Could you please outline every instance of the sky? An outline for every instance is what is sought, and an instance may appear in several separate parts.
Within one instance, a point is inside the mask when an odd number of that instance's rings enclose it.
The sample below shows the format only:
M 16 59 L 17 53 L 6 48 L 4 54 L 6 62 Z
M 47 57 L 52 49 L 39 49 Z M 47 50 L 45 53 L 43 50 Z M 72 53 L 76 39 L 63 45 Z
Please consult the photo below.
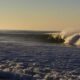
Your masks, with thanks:
M 0 30 L 54 30 L 52 31 L 57 30 L 73 30 L 71 29 L 76 30 L 74 29 L 79 30 L 80 30 L 80 0 L 0 0 Z

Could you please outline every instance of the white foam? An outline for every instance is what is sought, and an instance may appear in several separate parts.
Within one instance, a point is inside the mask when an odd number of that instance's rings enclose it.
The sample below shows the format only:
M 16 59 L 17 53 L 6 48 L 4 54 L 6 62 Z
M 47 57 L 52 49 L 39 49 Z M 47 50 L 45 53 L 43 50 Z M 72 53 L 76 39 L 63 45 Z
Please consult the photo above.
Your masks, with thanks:
M 79 39 L 75 44 L 75 45 L 80 46 L 80 37 Z
M 72 34 L 66 37 L 65 40 L 64 44 L 74 45 L 79 46 L 80 46 L 80 34 L 78 33 L 74 33 L 76 34 Z

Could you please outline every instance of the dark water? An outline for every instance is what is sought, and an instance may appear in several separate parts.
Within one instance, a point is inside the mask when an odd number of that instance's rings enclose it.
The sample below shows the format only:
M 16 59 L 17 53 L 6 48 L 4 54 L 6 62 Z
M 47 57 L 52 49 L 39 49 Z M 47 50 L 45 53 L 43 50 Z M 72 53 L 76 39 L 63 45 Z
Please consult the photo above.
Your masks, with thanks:
M 69 47 L 61 45 L 54 45 L 51 43 L 49 43 L 41 40 L 44 38 L 41 39 L 42 35 L 40 33 L 41 37 L 37 36 L 37 38 L 32 36 L 32 34 L 31 33 L 28 37 L 26 34 L 26 36 L 19 34 L 21 35 L 14 34 L 16 35 L 8 34 L 1 34 L 0 41 L 0 78 L 3 80 L 35 80 L 67 80 L 71 79 L 72 80 L 79 80 L 80 78 L 80 49 L 75 47 Z

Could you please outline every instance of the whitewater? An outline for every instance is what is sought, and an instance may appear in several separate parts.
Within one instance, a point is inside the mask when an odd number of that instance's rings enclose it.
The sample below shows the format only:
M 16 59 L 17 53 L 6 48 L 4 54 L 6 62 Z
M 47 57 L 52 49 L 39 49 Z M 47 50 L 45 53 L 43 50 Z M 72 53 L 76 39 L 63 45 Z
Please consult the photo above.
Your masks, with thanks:
M 63 32 L 63 30 L 60 34 L 61 36 L 64 40 L 64 44 L 66 45 L 79 46 L 80 46 L 80 33 L 78 32 Z

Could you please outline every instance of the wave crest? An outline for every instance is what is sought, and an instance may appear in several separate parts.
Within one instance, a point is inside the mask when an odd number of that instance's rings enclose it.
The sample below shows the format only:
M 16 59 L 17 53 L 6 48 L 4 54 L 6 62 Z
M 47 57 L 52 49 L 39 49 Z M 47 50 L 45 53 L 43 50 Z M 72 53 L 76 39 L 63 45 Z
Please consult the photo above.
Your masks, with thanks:
M 76 34 L 69 35 L 69 36 L 65 38 L 65 40 L 64 44 L 68 44 L 71 45 L 80 46 L 80 33 L 74 33 Z
M 73 33 L 61 32 L 60 35 L 64 37 L 62 37 L 64 40 L 64 44 L 72 45 L 79 46 L 80 46 L 80 33 Z
M 2 41 L 6 41 L 10 42 L 11 41 L 15 41 L 20 42 L 18 41 L 22 42 L 26 41 L 27 43 L 27 41 L 38 42 L 39 43 L 40 42 L 45 43 L 43 42 L 51 43 L 55 43 L 59 44 L 60 43 L 64 44 L 73 45 L 80 46 L 80 33 L 72 32 L 71 31 L 69 32 L 61 31 L 63 32 L 60 31 L 56 32 L 58 31 L 48 32 L 30 32 L 32 31 L 28 32 L 26 31 L 20 32 L 22 31 L 18 32 L 19 31 L 15 32 L 16 31 L 11 32 L 7 32 L 3 31 L 5 32 L 0 32 L 0 43 Z
M 76 46 L 80 46 L 80 33 L 75 32 L 77 33 L 71 32 L 72 33 L 63 31 L 62 32 L 57 34 L 53 34 L 53 40 L 56 39 L 62 40 L 65 45 L 71 45 Z M 60 40 L 60 42 L 61 42 L 61 41 Z

